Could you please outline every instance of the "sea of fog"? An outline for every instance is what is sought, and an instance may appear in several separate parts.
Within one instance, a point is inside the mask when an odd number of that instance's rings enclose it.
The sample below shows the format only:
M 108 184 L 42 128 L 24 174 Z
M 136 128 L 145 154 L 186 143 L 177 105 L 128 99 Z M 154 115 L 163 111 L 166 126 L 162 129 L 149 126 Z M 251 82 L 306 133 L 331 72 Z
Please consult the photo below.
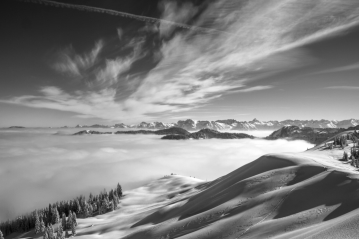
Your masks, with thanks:
M 114 188 L 118 181 L 125 190 L 140 186 L 151 180 L 173 173 L 209 180 L 222 176 L 256 159 L 264 154 L 282 152 L 299 152 L 314 146 L 303 141 L 288 141 L 284 140 L 268 141 L 262 139 L 208 140 L 166 141 L 155 135 L 94 135 L 70 136 L 81 129 L 0 129 L 0 221 L 13 217 L 21 213 L 31 211 L 37 208 L 45 207 L 50 203 L 62 200 L 67 200 L 82 194 L 87 196 L 91 192 L 95 194 L 104 189 Z M 260 137 L 270 135 L 270 131 L 252 131 L 247 133 Z M 111 131 L 111 129 L 103 129 L 102 131 Z

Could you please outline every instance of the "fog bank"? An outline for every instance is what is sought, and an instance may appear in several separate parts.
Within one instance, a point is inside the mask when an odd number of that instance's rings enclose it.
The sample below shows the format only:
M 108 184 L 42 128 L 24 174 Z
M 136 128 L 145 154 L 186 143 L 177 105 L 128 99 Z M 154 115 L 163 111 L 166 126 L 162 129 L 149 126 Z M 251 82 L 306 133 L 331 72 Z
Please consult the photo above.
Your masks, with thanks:
M 50 129 L 23 129 L 21 130 L 0 130 L 0 220 L 11 218 L 20 213 L 31 211 L 36 208 L 45 207 L 49 204 L 57 201 L 70 199 L 81 194 L 87 195 L 91 192 L 96 194 L 104 188 L 113 188 L 119 181 L 125 190 L 133 188 L 145 183 L 150 180 L 174 173 L 208 180 L 212 180 L 232 171 L 241 166 L 254 160 L 263 154 L 279 152 L 301 152 L 313 146 L 303 141 L 289 141 L 284 140 L 268 141 L 260 139 L 252 140 L 248 139 L 232 140 L 202 140 L 170 141 L 160 140 L 160 136 L 154 135 L 106 135 L 72 136 L 66 134 L 77 132 L 79 130 L 73 129 L 62 131 L 62 135 L 53 135 L 58 130 Z M 257 136 L 264 136 L 270 134 L 267 130 L 266 134 L 257 132 Z M 256 132 L 246 132 L 250 134 L 256 135 Z

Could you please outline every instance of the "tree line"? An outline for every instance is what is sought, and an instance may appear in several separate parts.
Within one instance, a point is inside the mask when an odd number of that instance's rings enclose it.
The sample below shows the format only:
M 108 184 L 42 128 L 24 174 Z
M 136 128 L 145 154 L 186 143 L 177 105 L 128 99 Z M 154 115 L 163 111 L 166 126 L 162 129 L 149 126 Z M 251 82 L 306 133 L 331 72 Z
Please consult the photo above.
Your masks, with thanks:
M 350 147 L 350 154 L 349 156 L 348 152 L 344 151 L 342 160 L 344 161 L 348 161 L 351 160 L 351 165 L 357 168 L 359 168 L 359 139 L 358 141 L 359 134 L 357 131 L 353 131 L 355 132 L 349 136 L 349 134 L 347 136 L 349 140 L 349 137 L 353 144 L 352 143 L 352 147 Z M 346 145 L 348 145 L 347 143 Z
M 3 239 L 3 237 L 15 232 L 27 232 L 34 229 L 36 234 L 41 233 L 45 233 L 43 238 L 50 239 L 64 238 L 63 232 L 65 231 L 65 236 L 68 236 L 68 230 L 71 230 L 72 235 L 76 235 L 77 217 L 84 218 L 106 213 L 110 211 L 114 211 L 118 206 L 120 199 L 123 195 L 121 185 L 118 183 L 116 187 L 108 192 L 105 189 L 97 195 L 90 193 L 88 199 L 87 199 L 82 195 L 71 200 L 58 202 L 51 204 L 46 208 L 38 209 L 30 213 L 19 216 L 13 220 L 9 220 L 0 223 L 0 239 Z M 59 224 L 58 230 L 55 232 L 52 225 Z

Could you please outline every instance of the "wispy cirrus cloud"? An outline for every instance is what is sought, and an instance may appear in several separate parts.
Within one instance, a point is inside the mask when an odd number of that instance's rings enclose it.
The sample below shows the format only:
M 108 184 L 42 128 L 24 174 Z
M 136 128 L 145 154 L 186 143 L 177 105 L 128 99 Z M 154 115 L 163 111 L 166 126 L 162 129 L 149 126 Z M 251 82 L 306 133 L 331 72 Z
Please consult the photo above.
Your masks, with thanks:
M 122 29 L 120 28 L 118 28 L 117 31 L 118 38 L 121 40 L 123 36 L 124 33 Z
M 325 89 L 336 90 L 359 90 L 359 86 L 332 86 L 328 87 L 323 88 Z
M 105 46 L 102 40 L 96 42 L 94 47 L 89 52 L 82 54 L 76 54 L 76 53 L 72 46 L 68 47 L 60 52 L 57 58 L 57 62 L 52 65 L 55 70 L 82 82 L 87 86 L 91 87 L 95 87 L 98 89 L 114 86 L 120 80 L 120 76 L 130 70 L 132 64 L 146 55 L 146 52 L 142 48 L 146 38 L 144 37 L 136 37 L 129 40 L 122 48 L 126 50 L 130 49 L 132 52 L 126 55 L 108 59 L 104 55 L 101 59 L 99 55 Z M 118 37 L 121 38 L 123 34 L 122 29 L 117 29 Z
M 80 56 L 66 55 L 56 68 L 64 73 L 68 72 L 75 76 L 83 76 L 98 87 L 74 92 L 64 92 L 50 86 L 42 88 L 39 96 L 27 96 L 15 97 L 6 101 L 11 103 L 76 112 L 86 117 L 99 117 L 110 120 L 119 120 L 145 118 L 154 113 L 179 112 L 198 107 L 231 92 L 242 93 L 271 89 L 271 85 L 255 85 L 259 75 L 275 73 L 309 64 L 308 56 L 300 47 L 306 44 L 337 34 L 359 22 L 359 2 L 355 0 L 348 0 L 344 2 L 340 0 L 316 1 L 308 0 L 268 0 L 264 2 L 260 0 L 247 1 L 229 0 L 219 0 L 212 3 L 199 13 L 198 8 L 190 4 L 179 5 L 173 2 L 165 2 L 160 5 L 164 22 L 157 22 L 158 29 L 150 34 L 158 33 L 161 42 L 159 62 L 154 68 L 144 74 L 134 77 L 125 74 L 137 60 L 141 58 L 148 50 L 143 48 L 147 40 L 146 36 L 132 38 L 124 48 L 132 49 L 131 53 L 110 59 L 104 57 L 102 65 L 96 69 L 91 69 L 102 47 L 95 46 L 91 52 Z M 190 23 L 194 26 L 185 31 L 176 31 L 176 24 L 168 25 L 168 22 Z M 201 31 L 197 29 L 216 29 L 213 31 Z M 121 40 L 125 33 L 121 32 Z M 142 29 L 141 34 L 147 34 Z
M 117 90 L 111 88 L 107 88 L 97 91 L 88 90 L 76 91 L 73 93 L 67 93 L 57 87 L 51 86 L 46 86 L 39 89 L 39 96 L 30 95 L 26 95 L 12 98 L 11 100 L 0 100 L 0 102 L 17 104 L 37 108 L 45 108 L 78 113 L 78 117 L 83 118 L 100 118 L 110 120 L 124 120 L 135 119 L 139 120 L 144 119 L 151 119 L 151 117 L 146 116 L 143 114 L 150 112 L 162 112 L 170 109 L 165 105 L 152 105 L 129 100 L 124 102 L 118 102 L 116 99 Z
M 161 19 L 166 20 L 166 21 L 165 21 L 161 21 L 159 25 L 159 32 L 161 36 L 168 36 L 175 30 L 176 26 L 172 24 L 168 24 L 167 21 L 171 22 L 182 23 L 186 23 L 196 14 L 198 9 L 192 3 L 188 2 L 182 3 L 181 7 L 178 2 L 174 1 L 162 1 L 159 5 L 160 9 L 162 10 L 162 14 Z
M 266 85 L 264 86 L 256 86 L 243 89 L 238 90 L 230 91 L 230 93 L 244 93 L 249 92 L 260 91 L 264 90 L 271 89 L 274 87 L 270 85 Z
M 333 68 L 326 70 L 315 72 L 311 74 L 313 74 L 317 75 L 318 74 L 324 74 L 333 73 L 349 71 L 359 70 L 359 63 L 354 63 L 356 64 L 352 64 L 344 66 Z
M 89 69 L 94 66 L 94 65 L 98 60 L 99 55 L 104 45 L 102 41 L 98 41 L 95 45 L 93 49 L 89 52 L 82 55 L 76 53 L 72 46 L 70 46 L 58 53 L 58 60 L 53 66 L 54 69 L 66 75 L 77 78 L 83 78 Z

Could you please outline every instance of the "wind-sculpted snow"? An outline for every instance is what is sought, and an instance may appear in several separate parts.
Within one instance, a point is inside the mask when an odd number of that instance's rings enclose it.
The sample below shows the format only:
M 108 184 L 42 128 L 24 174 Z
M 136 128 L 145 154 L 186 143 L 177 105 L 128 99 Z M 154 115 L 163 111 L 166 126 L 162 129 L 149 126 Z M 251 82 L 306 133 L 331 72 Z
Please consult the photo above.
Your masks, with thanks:
M 184 203 L 174 204 L 175 201 L 183 200 L 184 195 L 157 209 L 132 225 L 133 232 L 122 238 L 130 239 L 149 238 L 204 238 L 208 239 L 221 238 L 273 238 L 277 237 L 288 238 L 305 238 L 309 235 L 321 238 L 337 238 L 341 235 L 355 235 L 356 229 L 349 227 L 347 231 L 338 226 L 339 231 L 331 229 L 332 225 L 350 223 L 353 218 L 358 218 L 359 204 L 359 194 L 354 193 L 359 187 L 359 175 L 353 172 L 339 171 L 334 167 L 328 167 L 322 164 L 321 160 L 330 164 L 331 157 L 316 158 L 316 154 L 274 154 L 264 156 L 218 179 L 199 187 L 197 194 L 188 195 Z M 330 236 L 330 231 L 337 236 Z M 307 233 L 309 227 L 312 233 Z M 315 228 L 322 228 L 316 231 Z

